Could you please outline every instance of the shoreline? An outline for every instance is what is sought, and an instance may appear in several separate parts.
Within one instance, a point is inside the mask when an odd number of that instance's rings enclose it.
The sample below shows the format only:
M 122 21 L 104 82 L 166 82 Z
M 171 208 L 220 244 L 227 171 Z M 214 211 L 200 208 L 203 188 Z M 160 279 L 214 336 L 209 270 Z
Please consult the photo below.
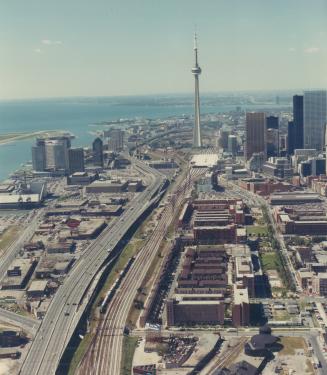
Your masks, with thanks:
M 60 133 L 60 130 L 44 130 L 40 131 L 31 132 L 23 133 L 25 132 L 19 133 L 14 133 L 6 135 L 1 135 L 0 133 L 0 146 L 12 143 L 18 141 L 25 140 L 36 137 L 42 135 L 54 135 Z

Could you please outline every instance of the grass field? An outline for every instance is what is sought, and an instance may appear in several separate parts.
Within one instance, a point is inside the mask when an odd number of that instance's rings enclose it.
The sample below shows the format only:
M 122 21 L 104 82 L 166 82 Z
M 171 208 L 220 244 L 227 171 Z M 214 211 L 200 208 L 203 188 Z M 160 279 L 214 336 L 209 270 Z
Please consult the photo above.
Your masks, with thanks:
M 258 236 L 263 237 L 261 236 L 266 236 L 268 235 L 268 231 L 267 226 L 263 225 L 251 225 L 253 226 L 248 226 L 246 227 L 247 235 L 250 236 Z
M 277 254 L 274 252 L 265 252 L 267 253 L 263 253 L 260 255 L 263 271 L 274 270 L 276 270 L 278 265 L 278 261 Z
M 304 338 L 300 337 L 281 337 L 281 341 L 279 342 L 283 345 L 283 349 L 278 353 L 281 355 L 295 355 L 295 350 L 298 349 L 306 349 L 306 344 Z
M 2 235 L 0 235 L 0 256 L 5 251 L 6 247 L 10 245 L 10 244 L 14 239 L 19 231 L 19 227 L 17 226 L 11 226 L 7 229 L 6 229 Z
M 133 337 L 125 336 L 123 340 L 123 346 L 121 364 L 121 375 L 130 375 L 132 366 L 133 357 L 137 344 L 138 339 L 137 337 Z

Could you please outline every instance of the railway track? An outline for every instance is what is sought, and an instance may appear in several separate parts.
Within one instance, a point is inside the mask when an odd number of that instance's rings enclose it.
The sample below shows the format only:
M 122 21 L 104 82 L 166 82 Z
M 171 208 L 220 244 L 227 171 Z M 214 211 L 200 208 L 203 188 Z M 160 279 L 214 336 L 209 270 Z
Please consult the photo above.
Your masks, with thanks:
M 121 362 L 121 357 L 123 345 L 123 335 L 126 321 L 138 288 L 141 284 L 153 261 L 171 223 L 174 216 L 172 212 L 180 207 L 184 200 L 184 197 L 191 191 L 193 183 L 200 175 L 206 172 L 206 169 L 196 169 L 191 171 L 187 178 L 171 192 L 174 196 L 173 202 L 167 204 L 156 227 L 136 256 L 135 260 L 109 304 L 103 319 L 99 324 L 98 330 L 91 343 L 78 368 L 77 374 L 82 375 L 92 374 L 107 375 L 120 374 Z

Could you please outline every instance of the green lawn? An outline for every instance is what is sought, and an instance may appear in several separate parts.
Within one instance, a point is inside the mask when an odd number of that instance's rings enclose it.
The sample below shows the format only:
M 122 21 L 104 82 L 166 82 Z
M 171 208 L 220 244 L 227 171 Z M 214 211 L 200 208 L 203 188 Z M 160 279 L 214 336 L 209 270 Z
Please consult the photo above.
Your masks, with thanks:
M 258 236 L 262 237 L 263 236 L 267 236 L 268 232 L 267 226 L 263 225 L 256 225 L 258 226 L 253 225 L 252 226 L 248 226 L 246 227 L 247 235 L 250 236 Z
M 138 339 L 139 338 L 135 337 L 125 336 L 123 340 L 123 346 L 121 364 L 121 375 L 130 375 L 131 373 L 132 363 L 135 350 L 137 345 Z
M 278 261 L 277 254 L 274 252 L 266 252 L 268 253 L 263 253 L 260 255 L 262 266 L 263 271 L 274 270 L 276 270 L 278 267 Z
M 91 343 L 94 336 L 93 334 L 89 333 L 88 333 L 80 343 L 75 352 L 70 364 L 68 372 L 68 375 L 74 375 L 79 365 Z

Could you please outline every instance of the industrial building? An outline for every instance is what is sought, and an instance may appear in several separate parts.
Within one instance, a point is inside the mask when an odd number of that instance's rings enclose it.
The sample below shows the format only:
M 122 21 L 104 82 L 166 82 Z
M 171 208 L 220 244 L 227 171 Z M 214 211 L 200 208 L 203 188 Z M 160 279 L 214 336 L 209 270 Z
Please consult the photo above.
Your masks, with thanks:
M 29 259 L 21 258 L 16 258 L 11 264 L 7 271 L 6 275 L 3 279 L 1 283 L 1 289 L 5 290 L 12 289 L 24 289 L 29 281 L 32 275 L 37 264 L 36 260 L 28 258 Z
M 250 250 L 246 245 L 228 245 L 208 246 L 195 246 L 187 247 L 182 255 L 180 271 L 176 279 L 175 287 L 166 303 L 166 310 L 167 324 L 171 326 L 176 325 L 186 325 L 205 324 L 220 325 L 224 324 L 226 308 L 230 305 L 232 313 L 232 325 L 237 326 L 249 326 L 249 296 L 254 296 L 254 276 Z
M 92 194 L 111 193 L 117 193 L 126 191 L 128 186 L 128 181 L 114 180 L 105 180 L 103 181 L 95 181 L 89 185 L 85 187 L 85 192 L 88 194 Z
M 278 207 L 274 209 L 274 213 L 275 219 L 280 229 L 283 234 L 312 235 L 326 235 L 327 231 L 327 219 L 326 212 L 322 209 L 313 209 L 309 206 L 300 206 L 298 207 Z
M 98 178 L 98 176 L 96 173 L 78 172 L 74 172 L 74 173 L 67 177 L 67 184 L 70 185 L 88 185 L 90 184 Z
M 270 196 L 270 204 L 273 205 L 294 205 L 310 203 L 318 203 L 322 201 L 318 194 L 309 193 L 305 192 L 286 192 L 282 194 L 276 194 L 278 193 L 272 194 Z
M 26 292 L 28 298 L 32 299 L 36 298 L 40 298 L 44 297 L 47 293 L 47 280 L 33 280 L 28 288 Z
M 239 242 L 237 227 L 245 223 L 244 205 L 242 201 L 233 199 L 216 199 L 204 198 L 202 199 L 197 199 L 192 202 L 192 208 L 191 225 L 195 242 L 202 245 L 209 244 L 214 244 L 235 243 Z

